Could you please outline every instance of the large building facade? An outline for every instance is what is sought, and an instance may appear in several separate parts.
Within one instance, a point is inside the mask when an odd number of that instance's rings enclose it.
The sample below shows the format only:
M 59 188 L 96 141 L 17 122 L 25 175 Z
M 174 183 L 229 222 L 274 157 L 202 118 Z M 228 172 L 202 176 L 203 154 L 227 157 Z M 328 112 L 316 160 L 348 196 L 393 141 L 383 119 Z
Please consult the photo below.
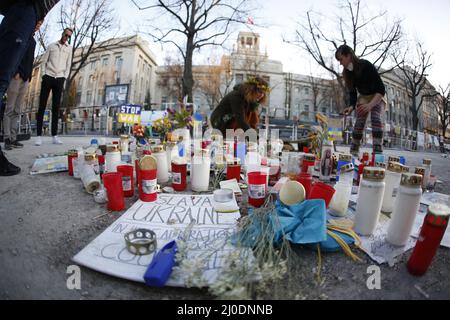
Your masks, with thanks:
M 73 80 L 71 94 L 73 98 L 70 103 L 70 109 L 90 108 L 105 105 L 108 99 L 105 91 L 108 87 L 120 85 L 126 87 L 126 102 L 128 103 L 144 105 L 148 100 L 152 100 L 155 95 L 156 73 L 157 64 L 155 56 L 150 50 L 147 42 L 138 36 L 127 37 L 108 40 L 97 44 L 84 65 Z M 27 111 L 31 112 L 38 110 L 42 75 L 41 70 L 40 57 L 37 57 L 32 79 L 26 98 Z M 85 48 L 75 50 L 74 62 L 79 61 Z M 72 66 L 72 75 L 76 68 Z M 51 104 L 51 98 L 47 103 Z
M 309 76 L 284 72 L 282 62 L 270 59 L 260 48 L 261 39 L 259 34 L 250 32 L 240 32 L 231 53 L 223 56 L 214 64 L 193 66 L 193 75 L 195 83 L 193 90 L 193 102 L 204 114 L 209 114 L 224 96 L 236 85 L 255 75 L 261 76 L 270 84 L 271 90 L 267 105 L 262 112 L 273 118 L 306 121 L 313 121 L 317 112 L 336 115 L 344 108 L 342 90 L 336 81 Z M 159 105 L 152 108 L 161 108 L 176 104 L 183 99 L 181 95 L 183 68 L 182 64 L 167 63 L 163 66 L 157 66 L 156 58 L 149 48 L 148 43 L 138 36 L 112 39 L 99 43 L 75 78 L 72 92 L 73 97 L 70 108 L 88 108 L 108 104 L 110 93 L 106 91 L 112 86 L 121 85 L 126 87 L 126 103 L 145 105 L 151 103 Z M 386 130 L 404 134 L 413 127 L 412 115 L 409 109 L 412 103 L 402 73 L 398 69 L 381 75 L 385 84 L 388 103 L 385 116 Z M 419 113 L 419 131 L 435 134 L 439 133 L 439 119 L 432 99 L 425 99 Z M 27 111 L 34 111 L 38 109 L 41 80 L 41 69 L 38 56 L 36 61 L 32 80 L 26 98 Z M 81 56 L 83 48 L 75 52 L 75 62 Z

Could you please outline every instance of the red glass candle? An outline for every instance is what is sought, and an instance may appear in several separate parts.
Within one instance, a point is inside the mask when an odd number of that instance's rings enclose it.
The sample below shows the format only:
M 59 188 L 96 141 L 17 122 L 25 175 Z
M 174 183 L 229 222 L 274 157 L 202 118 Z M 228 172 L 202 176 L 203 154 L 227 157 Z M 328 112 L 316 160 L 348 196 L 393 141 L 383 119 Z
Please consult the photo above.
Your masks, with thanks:
M 311 193 L 312 184 L 313 178 L 312 180 L 312 175 L 308 173 L 300 173 L 297 177 L 297 181 L 303 185 L 305 189 L 305 199 L 309 199 L 310 191 Z
M 73 176 L 73 159 L 78 158 L 78 151 L 76 150 L 69 150 L 68 155 L 68 172 L 69 176 Z
M 331 186 L 321 182 L 317 182 L 315 183 L 314 183 L 310 192 L 309 199 L 321 199 L 325 200 L 326 206 L 327 209 L 335 192 L 335 189 Z
M 411 255 L 407 265 L 408 270 L 412 275 L 420 276 L 426 273 L 439 247 L 448 225 L 450 214 L 450 209 L 448 206 L 441 204 L 433 204 L 428 208 L 428 212 L 425 218 L 415 247 Z
M 144 170 L 140 169 L 139 172 L 139 190 L 140 200 L 147 202 L 152 202 L 157 200 L 157 169 L 148 170 Z
M 262 172 L 250 172 L 248 175 L 248 203 L 255 207 L 260 207 L 264 204 L 267 192 L 267 174 Z
M 173 187 L 175 191 L 179 191 L 180 192 L 185 190 L 187 186 L 187 164 L 185 163 L 179 163 L 172 161 L 171 165 L 172 171 L 172 187 Z
M 122 173 L 122 177 L 123 193 L 125 197 L 132 197 L 134 194 L 134 185 L 133 170 L 133 166 L 131 165 L 119 165 L 121 166 L 117 166 L 117 172 L 118 172 Z
M 308 173 L 312 174 L 314 169 L 315 163 L 315 156 L 311 154 L 305 154 L 303 159 L 302 166 L 302 173 Z
M 112 173 L 105 173 L 103 176 L 103 181 L 105 188 L 107 191 L 107 195 L 108 201 L 107 206 L 109 210 L 114 211 L 122 211 L 125 207 L 123 192 L 122 181 L 122 173 L 118 172 L 114 172 Z
M 241 168 L 240 164 L 228 164 L 227 167 L 227 171 L 226 178 L 227 180 L 236 179 L 238 183 L 239 181 L 240 183 L 240 178 Z

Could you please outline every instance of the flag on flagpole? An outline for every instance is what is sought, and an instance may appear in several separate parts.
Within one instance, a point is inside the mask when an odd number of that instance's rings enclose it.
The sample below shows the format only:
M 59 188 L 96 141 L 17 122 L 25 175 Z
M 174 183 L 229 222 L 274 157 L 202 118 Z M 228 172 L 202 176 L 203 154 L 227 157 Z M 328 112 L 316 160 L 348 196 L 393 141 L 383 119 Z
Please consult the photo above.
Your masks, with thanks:
M 254 24 L 253 18 L 249 16 L 247 20 L 247 24 L 255 25 Z

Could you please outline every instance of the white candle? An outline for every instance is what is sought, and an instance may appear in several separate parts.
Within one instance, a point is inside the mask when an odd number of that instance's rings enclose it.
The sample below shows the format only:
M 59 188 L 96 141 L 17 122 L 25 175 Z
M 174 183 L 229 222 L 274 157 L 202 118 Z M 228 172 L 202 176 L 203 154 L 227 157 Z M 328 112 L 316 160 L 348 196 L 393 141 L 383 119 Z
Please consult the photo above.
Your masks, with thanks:
M 381 168 L 365 167 L 363 177 L 360 184 L 355 216 L 354 227 L 355 232 L 363 236 L 369 236 L 373 234 L 379 219 L 379 218 L 385 186 L 384 179 L 385 170 Z
M 197 192 L 208 191 L 209 187 L 210 169 L 211 161 L 209 157 L 194 156 L 192 160 L 191 169 L 191 189 Z
M 403 166 L 399 163 L 393 162 L 389 162 L 386 172 L 385 185 L 386 183 L 385 189 L 381 211 L 385 213 L 391 213 L 393 209 L 394 203 L 395 198 L 399 187 L 403 169 L 402 170 Z
M 331 201 L 329 209 L 331 215 L 342 217 L 346 216 L 347 211 L 350 198 L 352 189 L 352 185 L 348 183 L 339 181 L 335 186 L 336 191 Z
M 394 209 L 392 213 L 387 235 L 386 240 L 393 245 L 402 246 L 406 245 L 411 233 L 420 204 L 422 193 L 421 184 L 422 178 L 420 175 L 412 174 L 403 174 L 401 180 L 401 185 L 398 191 L 398 194 L 395 201 Z
M 161 148 L 163 147 L 156 147 L 153 152 L 152 155 L 156 158 L 157 166 L 157 179 L 158 183 L 167 183 L 169 180 L 169 172 L 166 151 Z

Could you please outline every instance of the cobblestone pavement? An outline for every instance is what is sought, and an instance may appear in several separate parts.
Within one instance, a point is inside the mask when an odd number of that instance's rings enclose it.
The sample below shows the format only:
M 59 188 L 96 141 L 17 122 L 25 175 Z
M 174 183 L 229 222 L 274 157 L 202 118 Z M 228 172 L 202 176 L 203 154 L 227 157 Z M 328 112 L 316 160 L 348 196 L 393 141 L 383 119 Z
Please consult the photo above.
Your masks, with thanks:
M 24 170 L 20 175 L 12 177 L 0 177 L 0 218 L 2 230 L 0 234 L 0 299 L 211 299 L 206 290 L 174 288 L 155 289 L 136 283 L 112 277 L 82 267 L 81 290 L 67 290 L 67 267 L 72 264 L 70 259 L 121 215 L 111 214 L 95 219 L 107 212 L 104 206 L 96 204 L 90 195 L 84 192 L 78 182 L 64 173 L 32 176 L 28 173 L 37 154 L 67 151 L 74 145 L 88 144 L 90 137 L 63 137 L 65 145 L 52 145 L 49 138 L 45 138 L 42 147 L 33 146 L 34 139 L 25 142 L 25 149 L 6 152 L 8 159 Z M 317 263 L 317 253 L 298 247 L 293 247 L 296 253 L 294 270 L 278 289 L 271 293 L 269 298 L 284 299 L 448 299 L 450 295 L 450 249 L 440 248 L 431 268 L 425 276 L 418 278 L 409 275 L 405 266 L 411 252 L 405 253 L 396 265 L 381 265 L 381 290 L 368 290 L 366 284 L 368 277 L 367 268 L 375 263 L 362 253 L 358 252 L 364 263 L 355 263 L 341 253 L 323 254 L 322 282 L 318 283 L 315 274 Z M 450 195 L 450 160 L 436 153 L 432 154 L 387 150 L 386 155 L 404 155 L 411 166 L 417 166 L 425 156 L 433 159 L 433 172 L 440 180 L 436 190 Z M 137 196 L 126 201 L 129 208 Z

